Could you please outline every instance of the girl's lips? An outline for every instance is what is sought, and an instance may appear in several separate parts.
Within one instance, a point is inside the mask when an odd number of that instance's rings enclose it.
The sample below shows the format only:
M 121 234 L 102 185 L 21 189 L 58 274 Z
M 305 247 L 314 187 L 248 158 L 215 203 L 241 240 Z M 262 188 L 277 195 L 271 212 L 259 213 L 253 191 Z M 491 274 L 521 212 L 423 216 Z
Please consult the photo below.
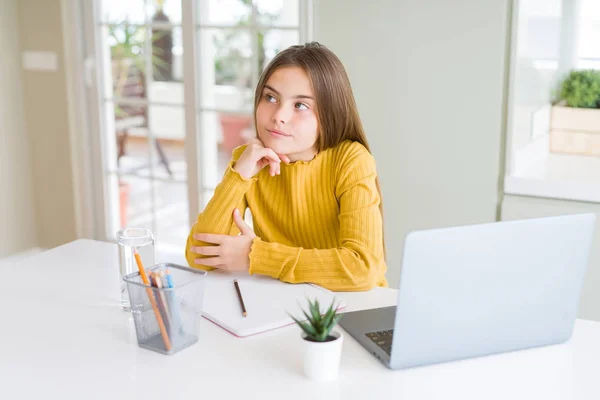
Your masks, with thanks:
M 266 130 L 272 135 L 279 137 L 287 137 L 291 136 L 281 131 L 268 129 Z

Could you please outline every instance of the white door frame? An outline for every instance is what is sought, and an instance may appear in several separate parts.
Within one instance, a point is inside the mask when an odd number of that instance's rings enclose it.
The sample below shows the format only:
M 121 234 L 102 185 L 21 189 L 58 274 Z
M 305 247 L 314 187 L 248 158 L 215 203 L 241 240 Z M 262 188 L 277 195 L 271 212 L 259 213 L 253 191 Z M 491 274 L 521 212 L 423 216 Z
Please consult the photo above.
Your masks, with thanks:
M 90 127 L 94 125 L 89 122 L 88 109 L 86 105 L 86 88 L 79 84 L 86 81 L 86 85 L 94 84 L 90 74 L 92 66 L 89 61 L 85 63 L 83 29 L 83 9 L 81 1 L 61 0 L 61 14 L 63 30 L 64 56 L 64 68 L 66 77 L 70 147 L 72 163 L 73 194 L 75 210 L 76 232 L 78 238 L 99 238 L 101 228 L 97 226 L 101 220 L 98 216 L 98 205 L 94 195 L 93 182 L 98 179 L 94 176 L 93 159 L 94 153 L 91 141 L 94 136 L 90 133 Z

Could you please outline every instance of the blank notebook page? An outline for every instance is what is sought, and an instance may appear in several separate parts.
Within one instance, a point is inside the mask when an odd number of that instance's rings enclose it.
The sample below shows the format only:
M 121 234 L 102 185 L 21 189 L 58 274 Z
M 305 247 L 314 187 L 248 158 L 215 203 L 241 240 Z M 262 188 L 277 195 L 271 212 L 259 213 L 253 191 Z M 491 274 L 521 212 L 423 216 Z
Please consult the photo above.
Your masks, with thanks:
M 212 271 L 207 274 L 203 303 L 203 316 L 236 336 L 247 336 L 289 325 L 294 323 L 288 313 L 301 320 L 306 320 L 302 313 L 302 309 L 308 310 L 307 298 L 313 300 L 318 299 L 322 315 L 333 302 L 339 308 L 343 308 L 346 304 L 336 294 L 325 289 L 311 284 L 290 284 L 262 275 L 249 275 L 245 273 L 232 273 Z M 241 307 L 233 281 L 237 278 L 248 316 L 243 317 Z

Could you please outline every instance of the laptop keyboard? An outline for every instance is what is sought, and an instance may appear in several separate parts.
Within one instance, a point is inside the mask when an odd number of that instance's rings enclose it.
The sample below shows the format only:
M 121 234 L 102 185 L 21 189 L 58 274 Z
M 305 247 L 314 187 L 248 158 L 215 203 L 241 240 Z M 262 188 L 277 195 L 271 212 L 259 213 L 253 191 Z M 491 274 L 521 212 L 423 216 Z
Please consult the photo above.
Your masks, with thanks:
M 370 339 L 379 347 L 385 352 L 389 355 L 391 355 L 391 350 L 393 335 L 393 329 L 389 330 L 382 331 L 367 333 L 366 336 Z

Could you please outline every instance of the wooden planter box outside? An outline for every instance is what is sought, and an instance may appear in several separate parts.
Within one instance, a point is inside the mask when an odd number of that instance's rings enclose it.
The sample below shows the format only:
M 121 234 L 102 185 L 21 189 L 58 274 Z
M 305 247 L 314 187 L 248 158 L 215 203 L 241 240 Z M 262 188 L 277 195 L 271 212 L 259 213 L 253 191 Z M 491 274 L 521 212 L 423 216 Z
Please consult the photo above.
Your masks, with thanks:
M 592 109 L 568 107 L 561 105 L 556 105 L 552 107 L 550 142 L 550 150 L 554 153 L 559 153 L 600 156 L 600 109 Z

